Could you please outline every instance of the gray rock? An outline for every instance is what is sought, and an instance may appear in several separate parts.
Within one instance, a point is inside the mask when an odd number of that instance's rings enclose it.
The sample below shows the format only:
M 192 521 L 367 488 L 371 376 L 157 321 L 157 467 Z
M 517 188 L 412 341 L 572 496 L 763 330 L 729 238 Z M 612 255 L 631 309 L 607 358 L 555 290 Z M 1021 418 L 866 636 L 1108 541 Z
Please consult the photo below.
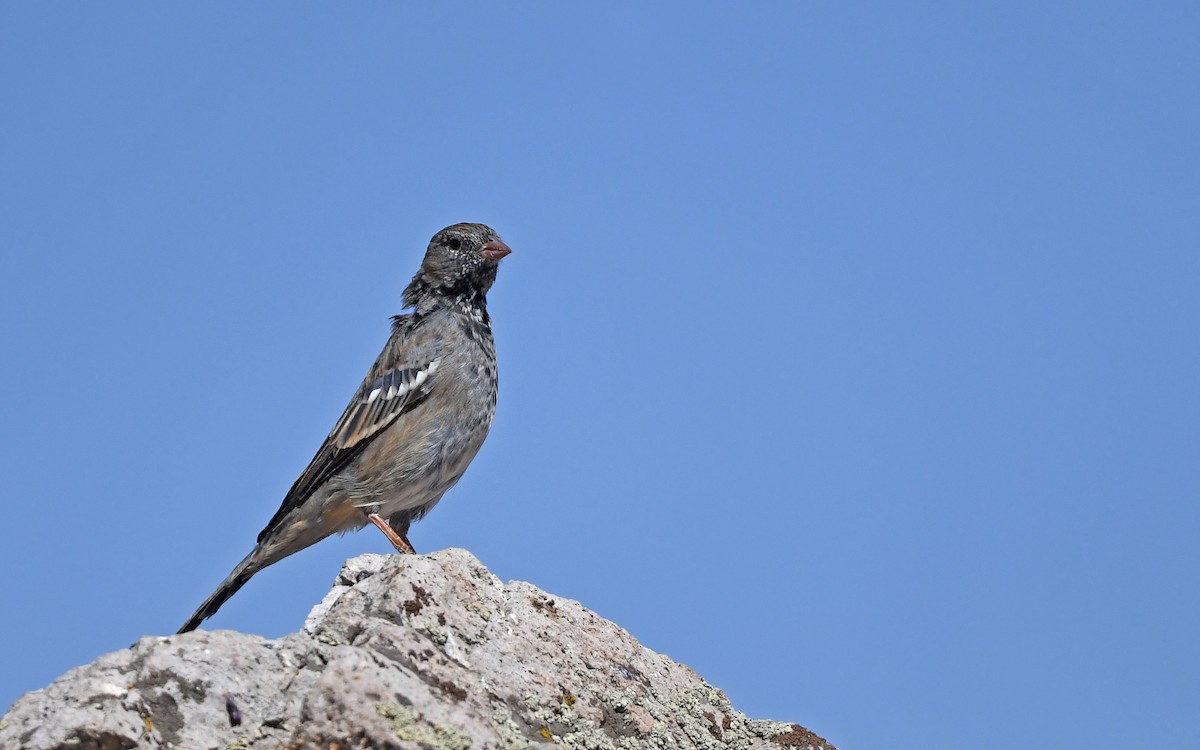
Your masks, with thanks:
M 0 722 L 0 748 L 103 750 L 170 747 L 197 750 L 402 748 L 507 749 L 550 745 L 601 750 L 644 748 L 833 748 L 826 741 L 795 724 L 749 720 L 692 670 L 644 647 L 623 630 L 571 600 L 554 597 L 525 582 L 502 583 L 468 552 L 453 549 L 422 556 L 364 555 L 347 562 L 326 598 L 310 612 L 302 631 L 274 641 L 231 631 L 200 631 L 172 637 L 145 637 L 131 648 L 103 656 L 20 698 Z

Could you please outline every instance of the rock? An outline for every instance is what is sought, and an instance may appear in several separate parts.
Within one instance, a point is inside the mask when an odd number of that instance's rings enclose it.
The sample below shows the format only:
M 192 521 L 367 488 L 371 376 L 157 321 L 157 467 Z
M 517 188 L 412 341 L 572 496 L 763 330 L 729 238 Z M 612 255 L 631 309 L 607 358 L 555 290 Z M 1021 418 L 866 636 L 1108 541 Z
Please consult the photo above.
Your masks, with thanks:
M 347 562 L 329 594 L 312 610 L 301 631 L 275 641 L 231 631 L 201 631 L 168 637 L 145 637 L 129 649 L 108 654 L 19 699 L 0 723 L 0 748 L 106 750 L 141 747 L 169 747 L 197 750 L 472 748 L 514 749 L 536 746 L 607 749 L 658 748 L 832 748 L 826 741 L 795 724 L 750 720 L 731 706 L 726 696 L 686 667 L 640 645 L 631 635 L 571 600 L 554 597 L 524 582 L 502 583 L 467 551 L 451 549 L 423 556 L 363 555 Z

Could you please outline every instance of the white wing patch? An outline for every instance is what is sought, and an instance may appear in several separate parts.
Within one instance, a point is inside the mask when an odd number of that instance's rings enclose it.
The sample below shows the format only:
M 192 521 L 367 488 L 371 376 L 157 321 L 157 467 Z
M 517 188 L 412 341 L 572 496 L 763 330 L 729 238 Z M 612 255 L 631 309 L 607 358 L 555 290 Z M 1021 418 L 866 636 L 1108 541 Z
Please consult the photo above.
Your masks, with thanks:
M 371 391 L 365 400 L 365 404 L 369 405 L 380 399 L 388 401 L 404 396 L 420 387 L 438 367 L 439 360 L 435 360 L 422 369 L 407 369 L 390 372 L 380 379 L 392 382 L 382 384 Z
M 356 406 L 346 413 L 331 437 L 336 445 L 345 448 L 371 436 L 388 425 L 401 411 L 409 399 L 420 393 L 438 367 L 440 360 L 435 360 L 420 368 L 397 368 L 384 373 L 372 383 L 372 387 Z

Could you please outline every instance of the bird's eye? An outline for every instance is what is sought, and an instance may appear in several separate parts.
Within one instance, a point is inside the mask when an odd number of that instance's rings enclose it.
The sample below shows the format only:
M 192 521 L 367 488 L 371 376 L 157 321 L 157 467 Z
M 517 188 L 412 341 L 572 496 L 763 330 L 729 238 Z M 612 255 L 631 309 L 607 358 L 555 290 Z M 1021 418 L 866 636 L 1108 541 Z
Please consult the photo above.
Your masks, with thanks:
M 446 244 L 448 248 L 454 251 L 460 250 L 462 245 L 462 241 L 456 237 L 452 237 L 447 240 Z

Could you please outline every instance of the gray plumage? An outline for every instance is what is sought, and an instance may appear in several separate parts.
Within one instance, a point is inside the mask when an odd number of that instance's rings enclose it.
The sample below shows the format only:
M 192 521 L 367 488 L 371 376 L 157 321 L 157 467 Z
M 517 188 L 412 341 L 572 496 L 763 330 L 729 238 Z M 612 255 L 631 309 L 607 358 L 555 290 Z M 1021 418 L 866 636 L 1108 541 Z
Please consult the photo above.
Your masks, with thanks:
M 499 260 L 511 251 L 491 228 L 481 224 L 456 224 L 433 236 L 420 269 L 404 292 L 403 302 L 412 312 L 394 317 L 390 338 L 345 411 L 309 465 L 288 492 L 277 512 L 258 536 L 257 545 L 178 632 L 189 632 L 210 616 L 258 571 L 335 533 L 356 530 L 372 521 L 388 534 L 398 550 L 412 550 L 405 537 L 411 523 L 423 517 L 460 478 L 486 438 L 494 415 L 497 395 L 496 355 L 485 298 L 494 281 Z

